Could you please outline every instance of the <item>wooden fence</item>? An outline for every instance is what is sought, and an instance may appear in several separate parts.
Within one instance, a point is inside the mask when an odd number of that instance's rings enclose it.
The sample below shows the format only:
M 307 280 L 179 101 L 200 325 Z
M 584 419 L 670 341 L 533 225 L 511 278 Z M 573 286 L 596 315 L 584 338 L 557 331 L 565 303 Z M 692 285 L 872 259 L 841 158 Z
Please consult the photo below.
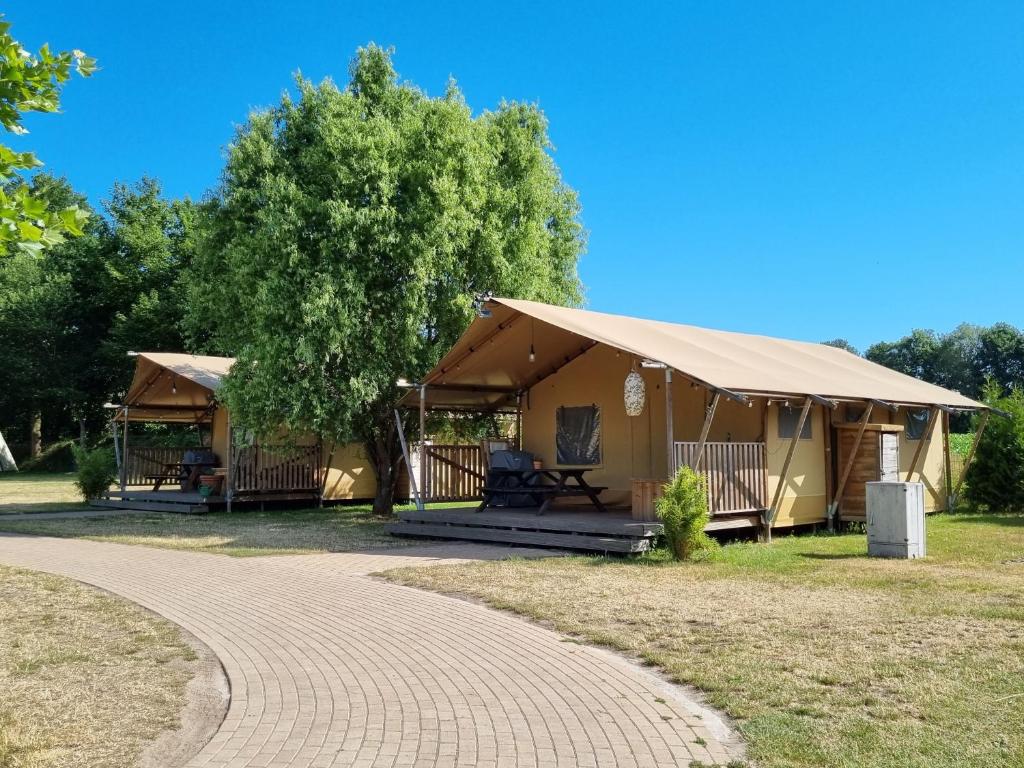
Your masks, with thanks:
M 486 471 L 481 445 L 433 445 L 427 444 L 425 469 L 426 483 L 424 496 L 429 501 L 467 501 L 481 498 Z M 415 481 L 419 482 L 421 475 L 417 472 Z M 418 458 L 419 449 L 417 445 L 414 449 Z
M 191 450 L 208 450 L 208 448 L 200 447 L 189 448 L 185 447 L 149 446 L 133 445 L 129 442 L 127 456 L 123 466 L 126 487 L 137 486 L 150 486 L 154 485 L 154 480 L 145 478 L 149 475 L 162 475 L 167 473 L 166 469 L 167 465 L 180 463 L 186 451 Z M 175 483 L 165 481 L 170 489 L 174 487 Z
M 769 506 L 767 486 L 766 451 L 764 442 L 706 442 L 701 467 L 707 479 L 709 511 L 714 514 L 761 511 Z M 691 466 L 699 443 L 693 442 L 676 442 L 675 447 L 675 465 L 677 469 L 684 465 Z
M 273 492 L 295 491 L 310 492 L 319 491 L 321 475 L 321 451 L 319 445 L 302 446 L 268 445 L 256 445 L 236 448 L 236 456 L 234 488 L 239 493 L 268 491 Z

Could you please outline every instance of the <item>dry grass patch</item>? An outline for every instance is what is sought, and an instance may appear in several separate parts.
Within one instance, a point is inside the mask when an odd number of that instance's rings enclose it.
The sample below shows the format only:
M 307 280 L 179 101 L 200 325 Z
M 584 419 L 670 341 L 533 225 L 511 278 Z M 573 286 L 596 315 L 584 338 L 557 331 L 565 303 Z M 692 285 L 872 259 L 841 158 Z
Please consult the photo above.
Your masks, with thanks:
M 472 596 L 548 623 L 565 632 L 635 654 L 705 693 L 710 703 L 735 717 L 754 761 L 763 766 L 907 768 L 1024 766 L 1024 563 L 1012 562 L 1024 554 L 1024 518 L 951 516 L 929 519 L 931 556 L 927 561 L 869 561 L 863 535 L 793 537 L 771 545 L 731 544 L 710 562 L 678 565 L 657 556 L 633 561 L 585 558 L 510 561 L 392 571 L 386 576 L 402 583 Z
M 222 512 L 193 515 L 156 513 L 53 520 L 0 520 L 0 531 L 56 536 L 242 556 L 333 552 L 402 547 L 416 542 L 389 536 L 384 527 L 390 520 L 374 516 L 368 506 L 340 506 L 324 509 Z
M 3 471 L 0 475 L 0 515 L 40 512 L 66 511 L 87 508 L 74 484 L 74 475 L 70 473 L 54 473 L 26 474 Z
M 144 747 L 163 730 L 177 727 L 179 713 L 185 702 L 185 686 L 192 676 L 196 656 L 174 625 L 121 600 L 64 578 L 0 566 L 0 766 L 7 768 L 122 768 L 134 764 Z

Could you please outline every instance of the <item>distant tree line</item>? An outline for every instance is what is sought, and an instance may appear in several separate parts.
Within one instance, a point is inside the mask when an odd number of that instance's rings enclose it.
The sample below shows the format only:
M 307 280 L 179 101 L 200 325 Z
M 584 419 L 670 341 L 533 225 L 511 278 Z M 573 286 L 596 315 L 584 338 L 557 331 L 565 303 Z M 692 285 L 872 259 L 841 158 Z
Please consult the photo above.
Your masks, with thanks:
M 1024 332 L 1008 323 L 999 323 L 986 327 L 964 323 L 947 333 L 918 329 L 898 340 L 877 342 L 869 347 L 863 356 L 867 359 L 892 369 L 961 393 L 970 398 L 980 400 L 985 396 L 987 383 L 993 382 L 1004 392 L 1024 385 Z M 844 339 L 836 339 L 823 343 L 858 354 L 857 349 Z

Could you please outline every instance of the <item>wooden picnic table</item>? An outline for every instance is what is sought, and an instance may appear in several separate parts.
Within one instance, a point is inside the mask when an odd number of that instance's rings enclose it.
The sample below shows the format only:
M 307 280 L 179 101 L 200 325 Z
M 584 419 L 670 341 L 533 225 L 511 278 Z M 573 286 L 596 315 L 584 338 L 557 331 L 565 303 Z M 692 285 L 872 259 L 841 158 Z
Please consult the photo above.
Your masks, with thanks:
M 494 483 L 483 488 L 483 499 L 476 511 L 481 512 L 486 509 L 495 496 L 503 494 L 531 496 L 534 500 L 543 499 L 536 514 L 543 515 L 554 500 L 560 498 L 578 496 L 587 496 L 595 508 L 602 512 L 607 511 L 598 496 L 606 487 L 589 485 L 584 478 L 584 473 L 592 471 L 588 468 L 519 469 L 490 469 L 487 477 Z
M 190 487 L 195 487 L 199 477 L 202 473 L 200 465 L 190 464 L 187 465 L 181 462 L 174 462 L 164 464 L 161 472 L 157 473 L 144 475 L 145 479 L 154 481 L 153 491 L 158 491 L 165 481 L 187 481 Z M 186 466 L 190 468 L 186 474 Z

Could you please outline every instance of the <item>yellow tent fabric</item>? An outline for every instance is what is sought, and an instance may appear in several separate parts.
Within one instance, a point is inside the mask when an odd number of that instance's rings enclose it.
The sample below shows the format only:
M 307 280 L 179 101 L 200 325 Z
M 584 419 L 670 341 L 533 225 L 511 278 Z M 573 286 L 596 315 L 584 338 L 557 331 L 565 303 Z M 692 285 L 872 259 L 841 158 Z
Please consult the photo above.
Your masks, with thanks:
M 940 405 L 953 408 L 980 409 L 986 406 L 955 392 L 894 371 L 840 349 L 814 343 L 717 330 L 505 298 L 494 298 L 487 306 L 492 316 L 477 318 L 452 349 L 423 381 L 428 384 L 428 404 L 434 407 L 500 407 L 514 402 L 514 393 L 526 389 L 598 342 L 639 358 L 654 360 L 711 387 L 742 393 L 797 395 L 856 400 L 874 399 L 903 404 Z M 415 406 L 419 394 L 409 393 L 403 403 Z
M 139 353 L 134 377 L 123 403 L 127 407 L 128 421 L 196 422 L 210 419 L 210 406 L 215 393 L 234 362 L 234 358 L 168 353 Z M 117 419 L 124 420 L 124 410 L 118 413 Z

